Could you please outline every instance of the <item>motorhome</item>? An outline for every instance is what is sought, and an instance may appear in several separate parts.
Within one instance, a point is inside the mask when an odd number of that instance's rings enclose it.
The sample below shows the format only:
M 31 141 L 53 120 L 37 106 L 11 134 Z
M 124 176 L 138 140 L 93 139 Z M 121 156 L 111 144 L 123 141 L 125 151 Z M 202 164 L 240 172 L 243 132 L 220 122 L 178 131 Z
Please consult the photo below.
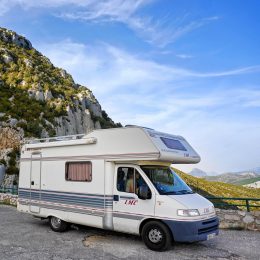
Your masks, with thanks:
M 120 128 L 95 130 L 85 135 L 80 135 L 50 138 L 35 140 L 26 143 L 22 146 L 20 166 L 18 204 L 18 210 L 43 219 L 49 219 L 49 223 L 52 230 L 60 232 L 67 230 L 71 223 L 140 235 L 147 247 L 153 250 L 162 251 L 168 249 L 173 241 L 188 242 L 208 240 L 218 235 L 218 221 L 213 204 L 203 197 L 193 191 L 171 168 L 171 164 L 185 164 L 196 163 L 200 162 L 200 157 L 183 137 L 164 133 L 138 126 L 130 126 Z

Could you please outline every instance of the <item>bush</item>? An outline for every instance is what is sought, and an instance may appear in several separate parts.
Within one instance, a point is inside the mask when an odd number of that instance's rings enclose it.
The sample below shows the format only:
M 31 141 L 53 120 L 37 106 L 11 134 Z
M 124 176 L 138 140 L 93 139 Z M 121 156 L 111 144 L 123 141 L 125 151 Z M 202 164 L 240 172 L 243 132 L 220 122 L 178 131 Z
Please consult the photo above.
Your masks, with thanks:
M 6 159 L 2 159 L 0 160 L 0 164 L 1 164 L 5 166 L 7 166 L 7 164 L 5 160 Z
M 16 164 L 16 157 L 14 158 L 15 157 L 11 157 L 8 162 L 9 166 L 15 166 Z
M 19 169 L 15 166 L 9 166 L 6 170 L 6 174 L 11 175 L 18 175 L 19 173 Z

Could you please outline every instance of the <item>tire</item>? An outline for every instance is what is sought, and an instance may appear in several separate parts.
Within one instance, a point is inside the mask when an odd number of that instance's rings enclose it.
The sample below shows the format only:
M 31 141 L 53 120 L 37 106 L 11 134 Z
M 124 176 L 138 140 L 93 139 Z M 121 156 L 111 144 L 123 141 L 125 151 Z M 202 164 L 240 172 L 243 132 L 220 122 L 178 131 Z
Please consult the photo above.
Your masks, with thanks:
M 157 221 L 150 221 L 145 224 L 142 230 L 141 235 L 144 242 L 146 246 L 150 249 L 154 251 L 164 251 L 168 250 L 171 246 L 172 242 L 172 236 L 167 226 L 161 222 Z
M 50 217 L 49 218 L 49 224 L 52 230 L 56 232 L 62 232 L 66 231 L 68 227 L 68 223 L 56 217 L 52 216 Z

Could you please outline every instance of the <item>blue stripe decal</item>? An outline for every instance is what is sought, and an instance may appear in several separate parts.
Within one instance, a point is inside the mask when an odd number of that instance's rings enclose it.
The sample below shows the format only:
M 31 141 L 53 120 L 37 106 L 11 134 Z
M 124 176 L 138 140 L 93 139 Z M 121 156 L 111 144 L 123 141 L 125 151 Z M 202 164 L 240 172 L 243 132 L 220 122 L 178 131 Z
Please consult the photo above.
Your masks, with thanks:
M 39 198 L 49 200 L 47 199 L 65 200 L 75 202 L 79 202 L 86 203 L 91 202 L 99 204 L 104 204 L 104 202 L 107 203 L 112 203 L 112 200 L 107 200 L 96 198 L 89 198 L 75 197 L 69 196 L 63 195 L 65 196 L 60 195 L 44 194 L 45 193 L 39 194 L 41 193 L 35 194 L 31 193 L 31 195 L 28 191 L 28 193 L 18 194 L 20 195 L 19 197 Z
M 19 192 L 25 191 L 26 192 L 38 192 L 40 191 L 42 193 L 46 192 L 47 193 L 55 193 L 64 194 L 73 195 L 86 196 L 90 196 L 106 198 L 111 198 L 112 200 L 113 196 L 113 195 L 94 194 L 92 192 L 91 194 L 85 193 L 77 193 L 61 191 L 49 190 L 41 190 L 35 189 L 23 188 L 19 188 Z
M 99 194 L 86 194 L 78 193 L 49 191 L 47 190 L 33 190 L 20 188 L 19 191 L 19 198 L 22 199 L 32 200 L 39 201 L 57 203 L 69 205 L 81 206 L 97 208 L 111 208 L 113 204 L 112 196 L 106 196 Z

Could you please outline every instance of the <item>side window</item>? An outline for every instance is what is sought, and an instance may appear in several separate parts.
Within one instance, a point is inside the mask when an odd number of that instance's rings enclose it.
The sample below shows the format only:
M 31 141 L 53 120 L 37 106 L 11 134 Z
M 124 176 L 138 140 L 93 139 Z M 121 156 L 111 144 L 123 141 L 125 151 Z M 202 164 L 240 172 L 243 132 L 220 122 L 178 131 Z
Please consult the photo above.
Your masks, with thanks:
M 132 193 L 136 193 L 138 196 L 139 188 L 144 185 L 147 186 L 147 185 L 143 178 L 139 172 L 133 168 L 129 167 L 119 167 L 117 173 L 117 190 L 123 192 Z
M 65 177 L 67 181 L 72 181 L 87 182 L 91 182 L 92 180 L 92 166 L 91 162 L 66 162 L 65 169 Z

